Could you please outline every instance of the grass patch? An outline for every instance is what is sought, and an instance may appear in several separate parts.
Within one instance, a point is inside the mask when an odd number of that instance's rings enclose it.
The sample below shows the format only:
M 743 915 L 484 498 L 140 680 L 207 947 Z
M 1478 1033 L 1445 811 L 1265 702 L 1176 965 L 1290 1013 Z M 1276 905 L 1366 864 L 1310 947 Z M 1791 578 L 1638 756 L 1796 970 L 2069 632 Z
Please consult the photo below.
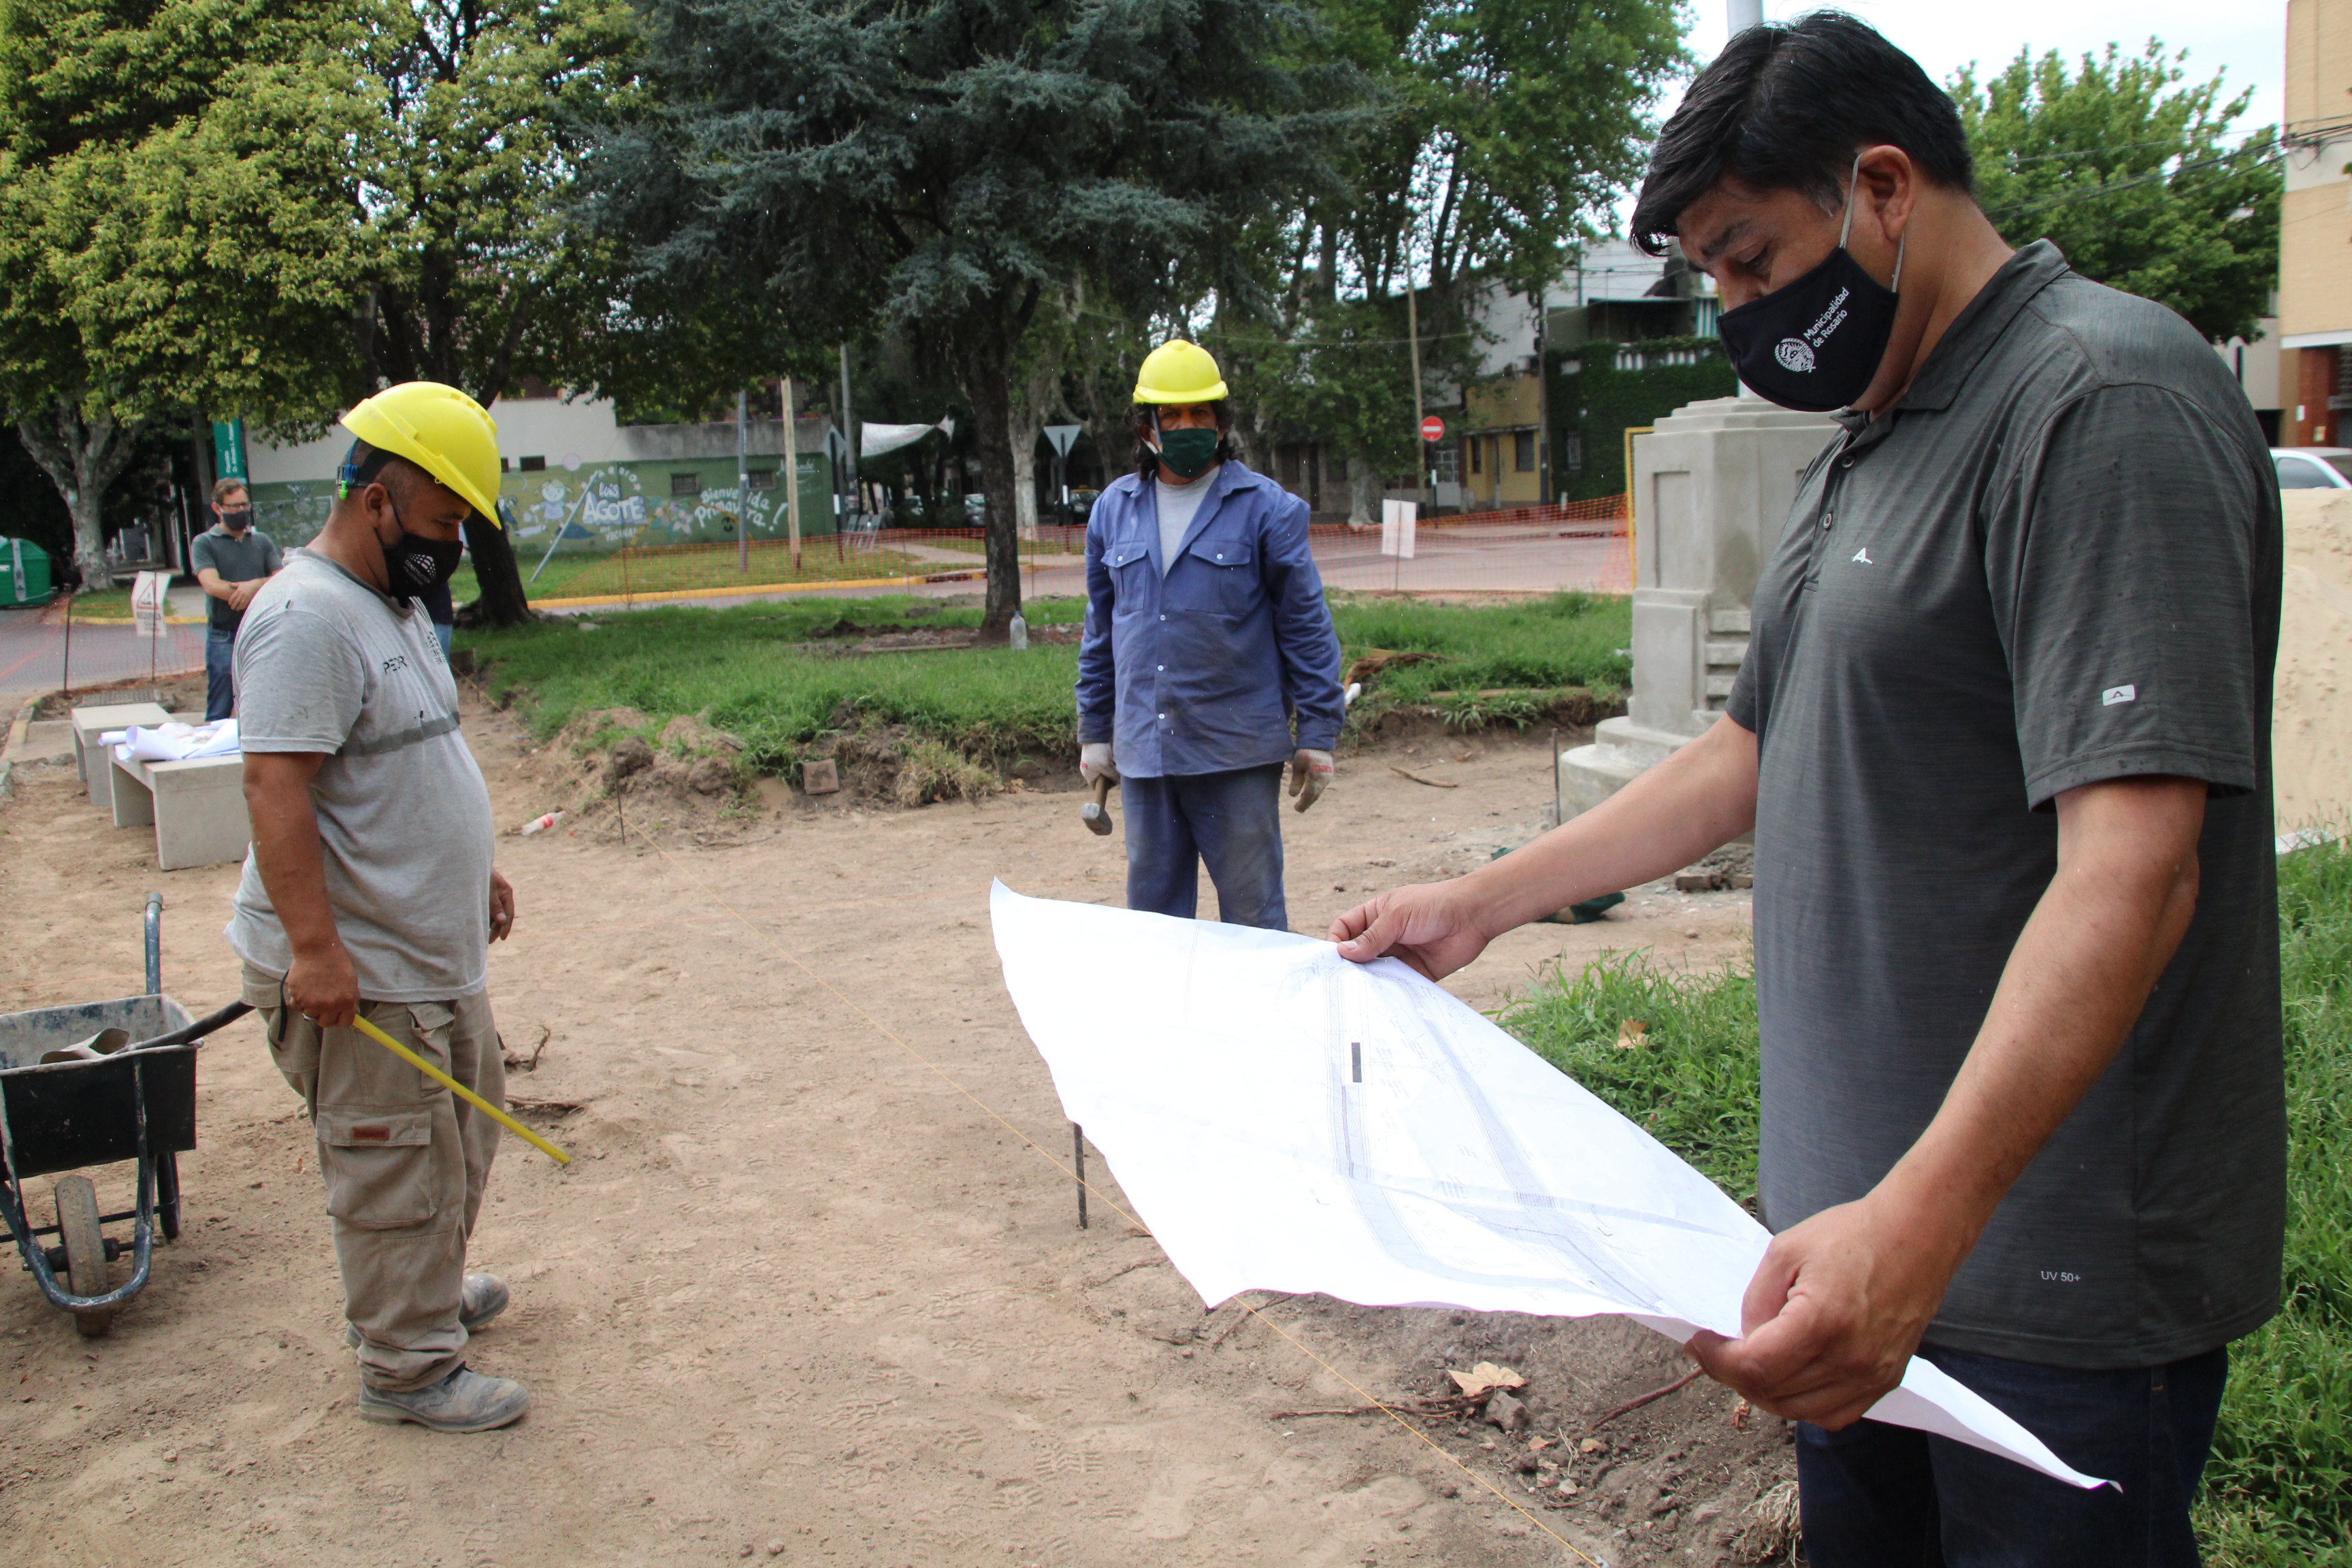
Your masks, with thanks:
M 1752 972 L 1743 967 L 1696 978 L 1663 967 L 1643 952 L 1608 953 L 1572 977 L 1556 962 L 1528 995 L 1511 1004 L 1497 1021 L 1531 1048 L 1682 1156 L 1752 1211 L 1756 1208 L 1759 1110 L 1759 1033 Z M 1647 1025 L 1643 1046 L 1626 1049 L 1617 1044 L 1627 1019 Z
M 2352 847 L 2341 841 L 2301 849 L 2279 860 L 2285 1068 L 2290 1143 L 2284 1309 L 2271 1322 L 2233 1345 L 2231 1374 L 2197 1515 L 2210 1561 L 2221 1568 L 2352 1567 Z M 1658 969 L 1643 954 L 1612 954 L 1573 978 L 1556 969 L 1500 1016 L 1505 1027 L 1753 1207 L 1756 1184 L 1758 1032 L 1752 973 L 1689 977 Z M 1647 1047 L 1619 1050 L 1614 1042 L 1627 1017 L 1649 1024 Z
M 895 724 L 976 758 L 1068 746 L 1074 734 L 1075 647 L 1039 644 L 1018 655 L 1003 648 L 919 652 L 845 658 L 809 651 L 805 644 L 845 618 L 863 626 L 975 626 L 980 607 L 902 597 L 792 601 L 724 608 L 662 607 L 546 621 L 509 630 L 461 632 L 461 642 L 489 663 L 492 695 L 521 702 L 538 733 L 551 734 L 577 713 L 604 707 L 635 707 L 656 721 L 692 713 L 745 740 L 749 763 L 761 773 L 789 773 L 804 743 L 841 727 L 845 712 Z M 1081 601 L 1034 601 L 1024 611 L 1034 625 L 1081 617 Z
M 750 765 L 763 773 L 790 773 L 805 744 L 846 724 L 845 714 L 898 725 L 974 759 L 992 762 L 1028 751 L 1058 754 L 1075 746 L 1076 647 L 1038 643 L 1018 656 L 1002 648 L 886 654 L 850 659 L 814 653 L 804 645 L 844 618 L 863 626 L 976 626 L 982 616 L 977 599 L 957 604 L 904 596 L 789 601 L 711 609 L 685 605 L 548 620 L 505 631 L 461 630 L 458 642 L 488 663 L 493 694 L 520 701 L 541 734 L 553 733 L 580 711 L 633 706 L 658 722 L 678 714 L 698 715 L 744 739 Z M 1626 602 L 1565 594 L 1528 604 L 1490 608 L 1341 602 L 1333 618 L 1349 655 L 1369 647 L 1440 652 L 1449 662 L 1392 672 L 1392 679 L 1443 670 L 1421 690 L 1460 681 L 1481 710 L 1461 715 L 1465 723 L 1509 721 L 1516 701 L 1533 713 L 1540 703 L 1516 691 L 1504 699 L 1475 700 L 1477 687 L 1604 686 L 1624 669 L 1615 652 L 1628 632 Z M 1024 614 L 1038 626 L 1083 620 L 1083 599 L 1032 599 Z
M 1453 605 L 1389 598 L 1334 597 L 1334 622 L 1349 658 L 1369 647 L 1438 653 L 1442 660 L 1383 670 L 1362 700 L 1379 706 L 1427 703 L 1461 708 L 1475 718 L 1481 690 L 1521 691 L 1585 686 L 1604 700 L 1620 694 L 1631 683 L 1631 658 L 1620 653 L 1631 641 L 1631 600 L 1578 593 L 1565 593 L 1499 605 Z M 1449 700 L 1433 696 L 1440 690 L 1457 694 Z M 1490 709 L 1507 700 L 1483 699 Z M 1508 711 L 1494 716 L 1510 722 Z

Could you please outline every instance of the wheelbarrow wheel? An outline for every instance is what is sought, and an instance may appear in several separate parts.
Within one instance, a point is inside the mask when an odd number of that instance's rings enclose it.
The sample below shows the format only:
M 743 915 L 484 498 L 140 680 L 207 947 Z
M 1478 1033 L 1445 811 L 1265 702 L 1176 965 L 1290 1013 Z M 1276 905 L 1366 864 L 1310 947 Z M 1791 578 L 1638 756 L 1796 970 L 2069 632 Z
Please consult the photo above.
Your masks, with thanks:
M 68 1286 L 73 1295 L 88 1297 L 106 1294 L 110 1288 L 95 1187 L 88 1178 L 75 1173 L 58 1181 L 55 1191 L 60 1235 L 67 1258 Z M 113 1317 L 110 1310 L 76 1312 L 77 1328 L 85 1338 L 105 1334 Z

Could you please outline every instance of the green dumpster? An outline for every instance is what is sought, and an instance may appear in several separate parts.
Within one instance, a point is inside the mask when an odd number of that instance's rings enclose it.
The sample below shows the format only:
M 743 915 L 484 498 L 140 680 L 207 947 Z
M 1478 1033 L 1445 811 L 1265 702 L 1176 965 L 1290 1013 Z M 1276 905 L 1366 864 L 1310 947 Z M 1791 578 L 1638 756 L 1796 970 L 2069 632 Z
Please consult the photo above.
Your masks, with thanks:
M 0 608 L 47 602 L 51 595 L 51 568 L 47 552 L 38 544 L 20 539 L 0 538 Z

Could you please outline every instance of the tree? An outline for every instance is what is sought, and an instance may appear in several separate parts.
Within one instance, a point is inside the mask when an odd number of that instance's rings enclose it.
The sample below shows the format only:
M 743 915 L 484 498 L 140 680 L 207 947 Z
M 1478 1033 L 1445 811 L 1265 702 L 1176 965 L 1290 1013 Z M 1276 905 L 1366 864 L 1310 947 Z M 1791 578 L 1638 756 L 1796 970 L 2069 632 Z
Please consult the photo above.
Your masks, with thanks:
M 1419 316 L 1424 382 L 1462 381 L 1474 374 L 1479 337 L 1473 294 L 1494 284 L 1533 296 L 1559 276 L 1568 250 L 1642 168 L 1653 128 L 1647 110 L 1670 76 L 1687 64 L 1673 0 L 1324 0 L 1320 12 L 1337 53 L 1380 84 L 1381 108 L 1349 142 L 1345 185 L 1284 215 L 1248 248 L 1279 268 L 1259 295 L 1271 308 L 1221 313 L 1267 421 L 1291 434 L 1327 440 L 1348 455 L 1353 520 L 1368 516 L 1382 475 L 1416 462 L 1408 320 Z
M 2074 74 L 2054 50 L 2034 60 L 2022 51 L 2003 71 L 1979 84 L 1971 67 L 1957 75 L 1950 87 L 1976 156 L 1979 200 L 2005 239 L 2019 245 L 2047 236 L 2084 276 L 2167 304 L 2209 338 L 2252 337 L 2276 278 L 2282 177 L 2274 127 L 2233 141 L 2230 127 L 2247 110 L 2252 90 L 2224 99 L 2222 77 L 2184 88 L 2186 51 L 2171 55 L 2153 37 L 2136 58 L 2109 46 L 2103 57 L 2085 56 Z
M 591 121 L 625 108 L 636 88 L 635 20 L 623 0 L 384 0 L 370 12 L 354 54 L 371 84 L 374 112 L 356 139 L 352 217 L 365 223 L 377 261 L 367 280 L 364 353 L 378 380 L 433 379 L 463 388 L 487 407 L 528 375 L 558 386 L 593 384 L 629 361 L 632 321 L 610 252 L 572 218 L 574 172 Z M 468 526 L 467 540 L 482 594 L 466 618 L 486 625 L 514 625 L 530 615 L 509 539 L 498 528 Z
M 1148 311 L 1156 302 L 1255 286 L 1234 244 L 1261 209 L 1295 203 L 1331 180 L 1327 152 L 1354 95 L 1353 78 L 1294 58 L 1297 14 L 1268 0 L 649 0 L 647 58 L 660 109 L 613 128 L 593 162 L 597 212 L 635 246 L 642 273 L 672 285 L 730 290 L 754 278 L 790 300 L 803 329 L 828 341 L 904 328 L 941 353 L 972 411 L 988 506 L 986 637 L 1002 637 L 1019 603 L 1012 380 L 1022 346 L 1051 289 L 1084 280 L 1106 297 Z
M 151 420 L 203 407 L 272 423 L 313 421 L 351 386 L 356 367 L 349 309 L 365 258 L 365 237 L 347 216 L 344 150 L 357 127 L 352 75 L 341 53 L 351 31 L 329 7 L 278 0 L 10 0 L 0 7 L 0 402 L 71 513 L 76 560 L 86 584 L 107 582 L 100 503 Z

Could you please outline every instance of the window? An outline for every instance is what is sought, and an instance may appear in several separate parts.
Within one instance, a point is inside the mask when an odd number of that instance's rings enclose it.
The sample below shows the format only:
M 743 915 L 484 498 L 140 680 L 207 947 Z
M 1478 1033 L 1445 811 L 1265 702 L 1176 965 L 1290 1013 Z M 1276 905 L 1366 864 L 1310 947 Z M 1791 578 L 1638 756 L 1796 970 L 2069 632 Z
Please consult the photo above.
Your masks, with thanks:
M 685 496 L 699 494 L 702 489 L 702 476 L 698 472 L 674 472 L 670 476 L 670 493 L 674 496 Z
M 1469 470 L 1473 475 L 1484 472 L 1483 458 L 1483 449 L 1486 444 L 1486 438 L 1482 437 L 1471 437 L 1467 442 L 1469 452 Z
M 1439 443 L 1430 447 L 1430 461 L 1434 483 L 1452 484 L 1459 481 L 1458 452 L 1456 447 L 1450 443 Z
M 502 474 L 509 471 L 509 460 L 502 456 L 499 460 L 500 464 L 500 470 Z
M 1562 460 L 1567 470 L 1572 473 L 1580 473 L 1583 466 L 1583 445 L 1581 433 L 1570 432 L 1565 434 L 1562 450 Z
M 1537 464 L 1536 432 L 1529 430 L 1513 432 L 1515 471 L 1524 473 L 1535 471 Z
M 547 466 L 546 457 L 541 456 L 526 456 L 520 458 L 517 465 L 520 472 L 536 472 L 544 471 Z
M 749 488 L 753 490 L 772 490 L 777 487 L 777 472 L 772 468 L 765 469 L 754 468 L 748 472 Z
M 2317 461 L 2301 456 L 2278 456 L 2273 458 L 2281 489 L 2334 488 L 2326 471 Z

